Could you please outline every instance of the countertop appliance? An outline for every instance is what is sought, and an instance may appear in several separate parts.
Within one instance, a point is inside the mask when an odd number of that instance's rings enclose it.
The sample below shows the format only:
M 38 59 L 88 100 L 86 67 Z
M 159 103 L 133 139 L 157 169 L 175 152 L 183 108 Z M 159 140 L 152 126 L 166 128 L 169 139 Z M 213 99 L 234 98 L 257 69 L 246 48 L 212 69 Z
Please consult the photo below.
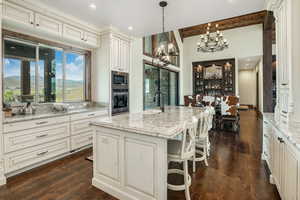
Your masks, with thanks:
M 129 77 L 128 73 L 112 71 L 112 115 L 115 115 L 130 111 L 129 110 L 129 90 L 128 77 Z

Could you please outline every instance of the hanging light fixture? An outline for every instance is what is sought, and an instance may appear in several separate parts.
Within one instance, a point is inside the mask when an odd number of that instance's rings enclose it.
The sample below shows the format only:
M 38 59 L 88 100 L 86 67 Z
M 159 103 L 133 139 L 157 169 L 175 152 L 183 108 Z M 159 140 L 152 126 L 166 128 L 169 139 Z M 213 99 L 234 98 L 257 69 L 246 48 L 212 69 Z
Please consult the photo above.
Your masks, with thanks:
M 219 26 L 217 23 L 215 26 L 216 31 L 211 32 L 212 27 L 211 23 L 208 23 L 206 34 L 200 36 L 201 41 L 198 43 L 197 44 L 197 51 L 200 52 L 200 51 L 205 52 L 212 52 L 221 51 L 229 47 L 229 43 L 228 43 L 227 39 L 224 38 L 223 33 L 222 34 L 219 30 Z
M 158 46 L 155 50 L 154 54 L 154 58 L 158 60 L 158 62 L 162 62 L 165 66 L 166 65 L 170 64 L 171 60 L 171 57 L 177 57 L 179 54 L 175 45 L 170 40 L 169 33 L 167 32 L 165 32 L 165 16 L 164 11 L 165 7 L 169 4 L 165 1 L 161 1 L 159 4 L 159 5 L 162 9 L 162 32 L 160 35 L 160 39 L 158 45 Z

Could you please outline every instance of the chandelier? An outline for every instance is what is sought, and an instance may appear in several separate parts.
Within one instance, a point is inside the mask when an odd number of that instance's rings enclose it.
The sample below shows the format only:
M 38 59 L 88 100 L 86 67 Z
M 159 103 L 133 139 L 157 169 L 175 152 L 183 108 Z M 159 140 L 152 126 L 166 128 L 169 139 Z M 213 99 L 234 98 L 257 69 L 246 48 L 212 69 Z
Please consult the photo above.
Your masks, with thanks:
M 158 60 L 158 62 L 159 62 L 164 65 L 167 65 L 171 63 L 171 57 L 176 57 L 179 55 L 177 50 L 174 44 L 170 41 L 169 32 L 165 32 L 165 21 L 164 8 L 169 4 L 165 1 L 161 1 L 159 4 L 159 5 L 162 9 L 162 32 L 160 35 L 158 45 L 154 52 L 154 58 Z
M 200 36 L 201 41 L 198 43 L 197 44 L 197 51 L 200 52 L 212 52 L 221 51 L 229 47 L 229 45 L 228 41 L 224 38 L 223 33 L 220 32 L 218 28 L 219 28 L 219 25 L 217 23 L 215 26 L 216 31 L 211 31 L 212 27 L 211 23 L 208 23 L 206 34 Z

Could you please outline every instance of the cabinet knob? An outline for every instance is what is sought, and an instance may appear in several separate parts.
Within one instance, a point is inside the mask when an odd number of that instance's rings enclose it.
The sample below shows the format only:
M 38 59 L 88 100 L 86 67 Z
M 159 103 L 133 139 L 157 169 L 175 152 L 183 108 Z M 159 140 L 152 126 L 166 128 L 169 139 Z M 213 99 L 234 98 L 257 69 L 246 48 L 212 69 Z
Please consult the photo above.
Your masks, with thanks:
M 29 23 L 33 25 L 35 23 L 32 21 Z
M 41 25 L 37 24 L 35 25 L 38 27 Z

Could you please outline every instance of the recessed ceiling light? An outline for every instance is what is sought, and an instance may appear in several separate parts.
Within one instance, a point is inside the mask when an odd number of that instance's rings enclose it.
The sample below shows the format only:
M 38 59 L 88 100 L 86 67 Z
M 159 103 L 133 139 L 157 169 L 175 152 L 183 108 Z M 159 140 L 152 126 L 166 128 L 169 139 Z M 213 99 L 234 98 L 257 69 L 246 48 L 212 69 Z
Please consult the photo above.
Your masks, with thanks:
M 94 10 L 96 10 L 97 6 L 93 3 L 90 3 L 89 7 Z
M 134 27 L 130 26 L 129 25 L 128 30 L 132 31 L 130 30 L 133 30 L 133 28 Z

